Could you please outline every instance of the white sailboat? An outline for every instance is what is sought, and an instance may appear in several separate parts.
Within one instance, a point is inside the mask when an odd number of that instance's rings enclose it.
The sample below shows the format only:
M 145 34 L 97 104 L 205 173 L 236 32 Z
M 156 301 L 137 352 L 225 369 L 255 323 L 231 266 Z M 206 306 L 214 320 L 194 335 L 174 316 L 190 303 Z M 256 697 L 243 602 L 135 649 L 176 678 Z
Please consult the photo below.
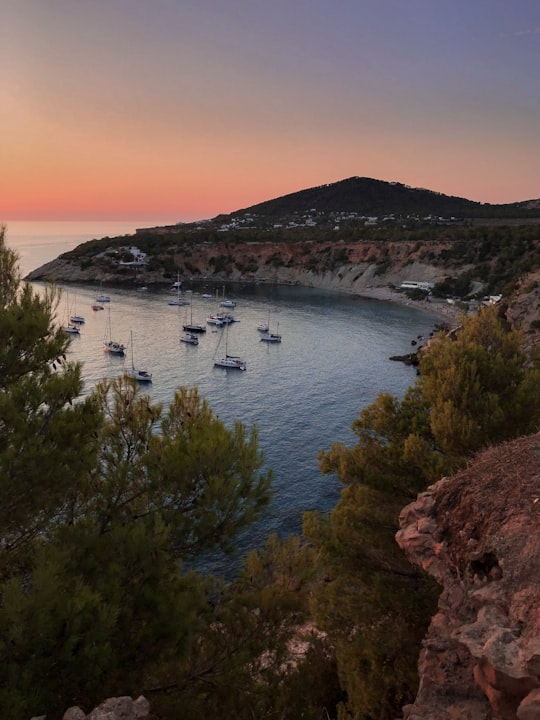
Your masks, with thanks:
M 101 280 L 100 287 L 100 293 L 96 298 L 96 303 L 108 303 L 110 302 L 110 298 L 108 295 L 102 294 L 102 282 Z
M 63 327 L 64 332 L 71 335 L 80 335 L 80 327 L 77 323 L 73 321 L 71 317 L 70 318 L 69 308 L 66 307 L 67 320 L 66 323 Z M 67 300 L 66 303 L 67 305 Z
M 66 333 L 73 335 L 80 335 L 80 330 L 79 326 L 72 323 L 67 323 L 63 328 Z
M 272 343 L 281 343 L 282 339 L 281 335 L 278 332 L 274 333 L 269 330 L 261 333 L 260 340 L 265 342 Z M 279 331 L 279 323 L 277 328 Z
M 124 355 L 126 349 L 124 345 L 116 341 L 112 340 L 111 333 L 111 324 L 110 309 L 109 307 L 108 319 L 106 333 L 103 343 L 104 349 L 105 351 L 115 355 Z
M 74 309 L 75 307 L 75 312 L 71 315 L 70 316 L 70 323 L 79 325 L 85 323 L 85 318 L 82 316 L 76 313 L 76 299 L 75 297 Z
M 238 356 L 228 355 L 228 323 L 225 332 L 225 356 L 221 358 L 214 361 L 214 366 L 219 367 L 231 369 L 236 369 L 244 371 L 247 369 L 247 364 L 245 360 Z
M 277 332 L 270 332 L 270 312 L 269 314 L 268 323 L 261 323 L 258 327 L 259 332 L 261 333 L 260 338 L 261 341 L 269 343 L 281 343 L 282 339 L 281 335 Z M 279 322 L 277 325 L 277 329 L 279 332 Z
M 152 373 L 151 373 L 144 369 L 136 369 L 134 365 L 133 352 L 133 335 L 131 330 L 130 337 L 131 361 L 131 369 L 129 373 L 134 379 L 140 382 L 146 382 L 144 383 L 152 382 Z

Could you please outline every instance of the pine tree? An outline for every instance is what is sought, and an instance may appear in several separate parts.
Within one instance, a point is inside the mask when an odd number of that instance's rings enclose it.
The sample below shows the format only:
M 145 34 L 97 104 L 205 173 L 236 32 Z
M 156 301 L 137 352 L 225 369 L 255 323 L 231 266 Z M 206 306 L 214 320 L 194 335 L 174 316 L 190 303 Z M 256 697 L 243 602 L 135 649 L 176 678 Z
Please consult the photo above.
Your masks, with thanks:
M 59 294 L 53 287 L 39 292 L 19 279 L 16 255 L 6 247 L 2 231 L 0 243 L 0 335 L 0 488 L 4 502 L 0 508 L 0 716 L 20 720 L 45 712 L 58 715 L 74 703 L 90 709 L 109 695 L 137 694 L 167 684 L 167 679 L 201 647 L 208 647 L 213 635 L 232 637 L 240 619 L 224 606 L 221 611 L 231 627 L 216 625 L 212 605 L 221 584 L 192 568 L 202 554 L 210 550 L 232 551 L 236 534 L 249 525 L 269 502 L 271 474 L 259 471 L 263 463 L 255 427 L 248 433 L 240 422 L 229 430 L 194 390 L 179 389 L 167 413 L 143 394 L 132 379 L 125 377 L 102 383 L 84 401 L 79 396 L 82 390 L 80 367 L 69 361 L 69 339 L 54 320 Z M 227 647 L 222 663 L 230 664 L 235 652 Z M 252 621 L 255 616 L 244 609 L 243 618 Z M 254 658 L 244 654 L 246 668 Z

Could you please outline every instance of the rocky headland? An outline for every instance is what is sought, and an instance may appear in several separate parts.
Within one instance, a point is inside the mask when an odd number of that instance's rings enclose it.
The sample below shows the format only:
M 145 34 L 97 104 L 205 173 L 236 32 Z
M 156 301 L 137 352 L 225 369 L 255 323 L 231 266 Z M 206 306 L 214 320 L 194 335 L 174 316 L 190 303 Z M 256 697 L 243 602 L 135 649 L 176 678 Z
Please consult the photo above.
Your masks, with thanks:
M 433 617 L 419 660 L 420 687 L 415 702 L 404 709 L 404 720 L 537 720 L 540 716 L 540 554 L 538 528 L 540 516 L 540 433 L 491 448 L 479 455 L 464 471 L 436 483 L 402 511 L 397 541 L 411 561 L 433 576 L 442 587 L 437 614 Z

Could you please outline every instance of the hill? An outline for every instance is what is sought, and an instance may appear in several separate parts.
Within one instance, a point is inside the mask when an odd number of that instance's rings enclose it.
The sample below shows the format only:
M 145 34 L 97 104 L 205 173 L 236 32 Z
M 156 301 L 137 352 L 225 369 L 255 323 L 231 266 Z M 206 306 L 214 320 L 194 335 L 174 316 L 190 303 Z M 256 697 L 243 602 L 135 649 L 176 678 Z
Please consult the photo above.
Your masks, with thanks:
M 398 182 L 389 182 L 363 177 L 352 177 L 340 181 L 303 190 L 260 203 L 238 211 L 231 215 L 247 214 L 266 217 L 281 218 L 309 213 L 325 214 L 350 213 L 365 217 L 380 216 L 406 217 L 415 216 L 422 217 L 487 218 L 540 217 L 540 200 L 530 200 L 509 204 L 494 204 L 482 203 L 421 188 L 414 188 Z M 222 219 L 228 216 L 218 216 Z

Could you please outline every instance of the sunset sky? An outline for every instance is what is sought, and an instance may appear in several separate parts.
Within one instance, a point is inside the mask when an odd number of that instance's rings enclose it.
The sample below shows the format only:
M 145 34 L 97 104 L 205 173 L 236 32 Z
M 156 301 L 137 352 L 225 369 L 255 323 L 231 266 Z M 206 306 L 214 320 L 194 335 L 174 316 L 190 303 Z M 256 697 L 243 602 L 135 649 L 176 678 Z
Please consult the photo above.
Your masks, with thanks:
M 288 193 L 357 175 L 398 182 L 484 202 L 512 202 L 540 197 L 540 0 L 208 0 L 0 0 L 0 74 L 2 98 L 0 106 L 0 220 L 167 218 L 171 221 L 187 221 L 229 212 Z

